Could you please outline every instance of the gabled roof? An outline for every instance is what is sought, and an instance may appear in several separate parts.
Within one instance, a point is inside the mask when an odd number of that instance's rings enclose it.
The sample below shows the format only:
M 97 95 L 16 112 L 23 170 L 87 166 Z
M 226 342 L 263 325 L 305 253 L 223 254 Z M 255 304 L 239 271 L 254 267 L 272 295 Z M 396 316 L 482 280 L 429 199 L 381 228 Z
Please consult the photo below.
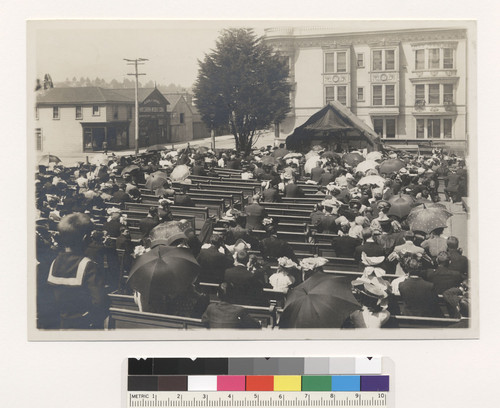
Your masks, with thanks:
M 342 141 L 355 140 L 363 140 L 373 148 L 380 146 L 380 138 L 373 130 L 355 115 L 346 107 L 337 101 L 333 101 L 314 114 L 303 124 L 295 129 L 292 135 L 288 136 L 286 143 L 288 148 L 295 148 L 313 137 L 320 137 L 330 139 L 339 137 Z
M 163 93 L 163 95 L 170 103 L 169 107 L 168 105 L 167 107 L 167 111 L 170 112 L 174 110 L 176 105 L 180 102 L 178 101 L 184 100 L 185 103 L 189 108 L 192 112 L 192 108 L 187 102 L 182 93 Z
M 134 98 L 130 99 L 128 96 L 115 92 L 116 90 L 97 87 L 69 87 L 65 88 L 52 88 L 44 91 L 37 94 L 37 104 L 89 104 L 96 103 L 129 102 L 133 102 Z
M 66 88 L 54 88 L 43 91 L 37 94 L 37 104 L 82 104 L 105 103 L 135 103 L 135 88 L 111 89 L 96 87 L 68 87 Z M 149 96 L 156 91 L 163 97 L 163 95 L 155 88 L 138 88 L 138 99 L 140 104 Z M 170 102 L 167 99 L 167 104 Z
M 141 103 L 154 92 L 157 91 L 161 96 L 165 97 L 165 95 L 158 91 L 157 88 L 138 88 L 138 99 L 139 103 Z M 121 89 L 113 89 L 113 91 L 119 94 L 129 98 L 133 101 L 135 101 L 135 88 L 125 88 Z M 167 104 L 171 103 L 170 99 L 166 98 L 167 100 Z

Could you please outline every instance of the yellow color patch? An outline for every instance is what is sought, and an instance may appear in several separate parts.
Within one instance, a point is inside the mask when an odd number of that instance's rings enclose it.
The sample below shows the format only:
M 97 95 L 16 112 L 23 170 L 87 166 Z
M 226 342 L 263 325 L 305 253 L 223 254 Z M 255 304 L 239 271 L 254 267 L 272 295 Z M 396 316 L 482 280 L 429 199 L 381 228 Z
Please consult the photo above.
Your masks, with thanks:
M 301 376 L 274 376 L 274 391 L 301 391 Z

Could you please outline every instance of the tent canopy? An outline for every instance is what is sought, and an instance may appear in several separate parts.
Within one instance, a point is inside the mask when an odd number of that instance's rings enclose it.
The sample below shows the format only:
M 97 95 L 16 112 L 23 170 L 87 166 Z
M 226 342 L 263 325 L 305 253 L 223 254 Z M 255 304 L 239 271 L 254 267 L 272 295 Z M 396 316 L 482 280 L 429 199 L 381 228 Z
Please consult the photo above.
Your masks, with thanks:
M 350 147 L 357 148 L 366 148 L 370 151 L 379 150 L 381 146 L 380 138 L 372 129 L 350 111 L 347 107 L 336 101 L 332 101 L 319 111 L 314 114 L 302 125 L 296 128 L 292 134 L 286 140 L 287 148 L 292 150 L 305 151 L 309 149 L 313 144 L 334 145 L 341 146 L 346 144 Z

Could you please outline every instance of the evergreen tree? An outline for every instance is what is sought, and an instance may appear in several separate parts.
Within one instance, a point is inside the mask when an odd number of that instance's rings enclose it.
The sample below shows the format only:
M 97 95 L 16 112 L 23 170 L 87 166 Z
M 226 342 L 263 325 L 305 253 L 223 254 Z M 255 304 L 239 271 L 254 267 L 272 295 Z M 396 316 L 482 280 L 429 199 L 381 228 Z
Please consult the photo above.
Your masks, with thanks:
M 274 123 L 282 121 L 290 110 L 290 102 L 289 97 L 291 86 L 288 80 L 288 67 L 284 59 L 263 41 L 263 37 L 257 37 L 251 28 L 224 30 L 216 43 L 216 47 L 199 62 L 199 72 L 194 88 L 194 95 L 196 99 L 196 105 L 201 114 L 203 121 L 210 127 L 218 128 L 229 124 L 236 143 L 236 149 L 247 154 L 251 151 L 257 131 L 268 128 Z

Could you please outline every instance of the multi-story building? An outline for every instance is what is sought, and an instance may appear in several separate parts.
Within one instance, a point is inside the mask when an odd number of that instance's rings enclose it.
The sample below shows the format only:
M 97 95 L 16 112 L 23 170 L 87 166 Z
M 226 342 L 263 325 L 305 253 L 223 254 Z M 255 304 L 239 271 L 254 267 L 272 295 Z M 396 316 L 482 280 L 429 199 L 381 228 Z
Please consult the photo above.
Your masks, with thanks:
M 37 94 L 35 125 L 37 151 L 57 153 L 76 153 L 80 152 L 102 150 L 105 140 L 110 150 L 119 150 L 135 148 L 135 89 L 107 89 L 96 87 L 76 87 L 74 88 L 54 88 L 43 91 Z M 140 88 L 138 92 L 139 108 L 139 147 L 170 142 L 170 115 L 166 109 L 170 102 L 155 88 Z
M 467 149 L 468 132 L 467 115 L 467 28 L 442 28 L 334 33 L 330 30 L 316 27 L 296 29 L 279 27 L 266 29 L 265 40 L 288 59 L 293 90 L 291 96 L 292 109 L 288 116 L 280 125 L 280 131 L 285 137 L 331 100 L 337 100 L 346 106 L 380 135 L 383 141 L 392 145 L 426 142 L 447 146 L 451 150 L 462 151 Z

